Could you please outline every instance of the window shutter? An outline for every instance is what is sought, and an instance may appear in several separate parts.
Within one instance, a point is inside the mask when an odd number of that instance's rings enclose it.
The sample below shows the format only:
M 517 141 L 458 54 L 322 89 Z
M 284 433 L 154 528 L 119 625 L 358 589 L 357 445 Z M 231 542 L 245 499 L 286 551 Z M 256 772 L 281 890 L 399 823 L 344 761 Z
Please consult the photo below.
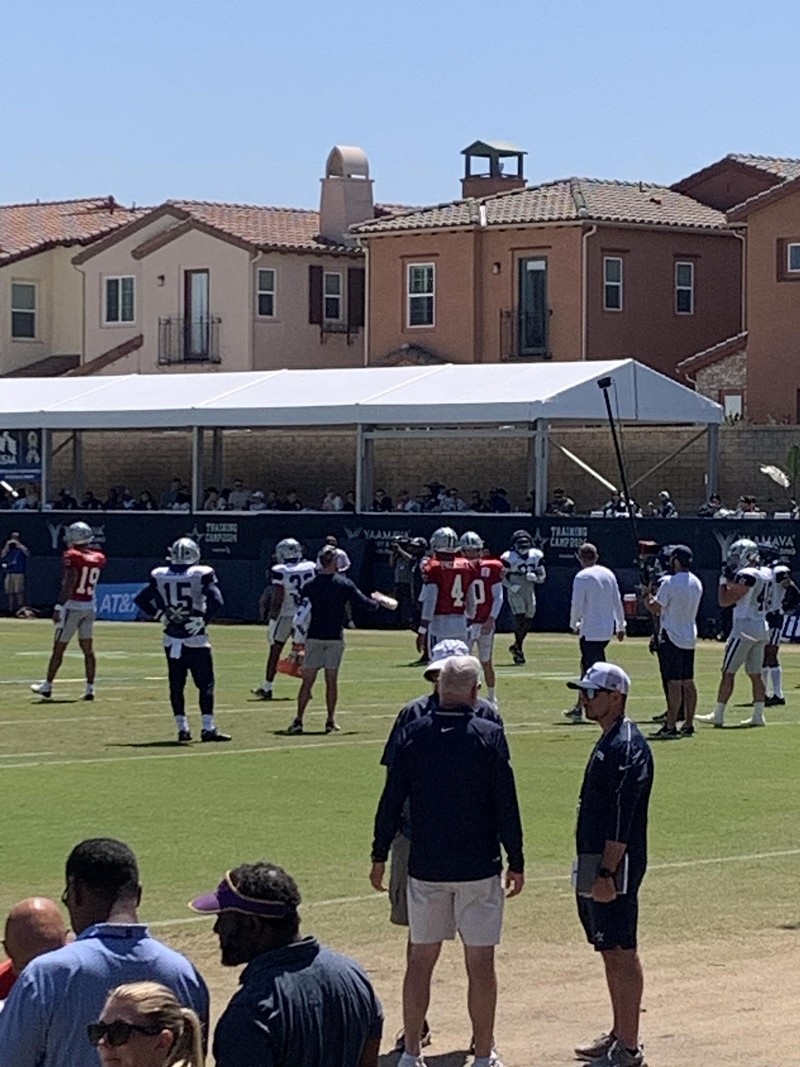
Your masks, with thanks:
M 364 326 L 365 322 L 365 270 L 361 268 L 348 268 L 347 276 L 348 294 L 348 324 L 350 328 L 359 328 Z
M 309 321 L 311 324 L 322 325 L 323 321 L 323 266 L 311 265 L 309 268 Z

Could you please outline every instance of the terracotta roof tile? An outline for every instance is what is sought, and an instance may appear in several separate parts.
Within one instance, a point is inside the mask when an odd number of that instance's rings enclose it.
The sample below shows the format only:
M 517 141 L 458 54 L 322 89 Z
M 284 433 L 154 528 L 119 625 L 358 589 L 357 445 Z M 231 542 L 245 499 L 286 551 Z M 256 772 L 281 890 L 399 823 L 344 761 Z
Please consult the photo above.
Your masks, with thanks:
M 726 158 L 775 176 L 782 179 L 791 179 L 800 176 L 800 159 L 792 158 L 764 156 L 760 155 L 739 153 L 730 153 Z
M 571 178 L 477 199 L 460 200 L 360 224 L 352 228 L 355 233 L 367 235 L 375 233 L 460 227 L 480 224 L 485 212 L 485 224 L 491 226 L 553 222 L 604 221 L 660 226 L 724 229 L 726 222 L 724 214 L 664 186 L 580 178 Z
M 748 332 L 745 331 L 723 340 L 710 347 L 683 359 L 676 364 L 676 369 L 685 374 L 698 370 L 736 354 L 746 348 Z
M 115 203 L 113 196 L 53 202 L 9 205 L 0 205 L 0 265 L 61 245 L 87 244 L 143 215 L 143 210 L 130 210 Z
M 319 251 L 342 251 L 357 252 L 356 249 L 324 240 L 319 234 L 319 215 L 317 211 L 303 209 L 184 200 L 170 200 L 169 203 L 186 212 L 193 218 L 223 232 L 262 249 L 274 248 L 292 250 Z

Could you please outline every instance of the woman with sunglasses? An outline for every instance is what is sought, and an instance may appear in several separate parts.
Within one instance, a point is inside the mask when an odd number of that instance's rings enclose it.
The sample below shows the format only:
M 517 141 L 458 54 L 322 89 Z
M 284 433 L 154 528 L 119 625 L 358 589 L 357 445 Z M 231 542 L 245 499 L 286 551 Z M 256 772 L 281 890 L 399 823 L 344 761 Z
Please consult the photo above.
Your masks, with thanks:
M 195 1011 L 180 1005 L 173 992 L 164 986 L 153 982 L 139 982 L 120 986 L 110 992 L 98 1022 L 87 1026 L 88 1039 L 97 1049 L 102 1067 L 204 1067 L 201 1024 Z

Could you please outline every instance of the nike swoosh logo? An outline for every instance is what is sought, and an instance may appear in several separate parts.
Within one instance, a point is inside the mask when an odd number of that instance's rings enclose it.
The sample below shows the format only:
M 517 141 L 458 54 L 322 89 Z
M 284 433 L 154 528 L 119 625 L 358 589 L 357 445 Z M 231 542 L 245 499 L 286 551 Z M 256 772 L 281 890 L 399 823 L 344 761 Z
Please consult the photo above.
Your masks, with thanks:
M 442 728 L 440 733 L 451 732 L 456 728 L 452 727 L 450 728 Z

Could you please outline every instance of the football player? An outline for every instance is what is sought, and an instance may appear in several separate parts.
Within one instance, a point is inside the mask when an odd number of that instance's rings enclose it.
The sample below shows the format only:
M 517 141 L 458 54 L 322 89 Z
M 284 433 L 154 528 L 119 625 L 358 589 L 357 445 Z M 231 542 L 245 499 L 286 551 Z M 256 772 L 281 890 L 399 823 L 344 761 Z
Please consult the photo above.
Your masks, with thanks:
M 518 530 L 512 536 L 512 547 L 501 555 L 501 560 L 503 567 L 503 582 L 507 590 L 509 606 L 514 616 L 515 640 L 510 649 L 514 663 L 520 665 L 525 663 L 523 648 L 524 640 L 530 629 L 536 608 L 534 585 L 543 583 L 546 579 L 546 572 L 543 562 L 544 554 L 540 549 L 534 548 L 531 535 L 524 530 Z
M 786 703 L 782 688 L 782 670 L 778 657 L 785 617 L 793 612 L 800 601 L 800 592 L 792 581 L 790 568 L 782 563 L 774 563 L 771 568 L 773 575 L 773 583 L 771 600 L 767 617 L 769 632 L 762 673 L 766 693 L 771 681 L 772 695 L 765 696 L 765 706 L 782 706 Z
M 273 684 L 282 650 L 287 640 L 291 637 L 293 618 L 302 598 L 302 589 L 316 574 L 316 564 L 312 561 L 303 559 L 302 547 L 294 538 L 280 540 L 275 549 L 277 562 L 270 570 L 269 574 L 272 585 L 268 622 L 267 638 L 269 647 L 264 684 L 251 691 L 261 700 L 272 700 Z
M 423 566 L 422 573 L 424 582 L 420 596 L 421 617 L 418 629 L 417 647 L 420 653 L 430 650 L 442 640 L 453 639 L 467 642 L 466 606 L 468 590 L 476 571 L 476 562 L 457 556 L 459 545 L 458 536 L 452 528 L 443 527 L 434 531 L 430 540 L 431 559 Z
M 96 587 L 102 570 L 106 563 L 106 556 L 98 547 L 91 547 L 94 535 L 91 526 L 79 521 L 68 526 L 65 533 L 67 547 L 63 554 L 63 570 L 58 602 L 54 607 L 53 620 L 55 624 L 54 643 L 45 681 L 31 686 L 33 692 L 48 700 L 52 695 L 52 684 L 61 665 L 67 646 L 73 635 L 77 632 L 79 645 L 84 656 L 86 683 L 83 700 L 94 701 L 95 689 L 96 658 L 93 647 L 93 630 L 96 613 Z
M 480 535 L 473 531 L 467 531 L 461 537 L 459 543 L 464 558 L 477 562 L 477 571 L 468 591 L 467 610 L 469 643 L 470 647 L 477 645 L 477 653 L 482 667 L 487 688 L 487 699 L 496 706 L 496 675 L 493 663 L 493 650 L 496 621 L 503 604 L 503 565 L 500 560 L 491 557 L 485 553 L 485 545 Z
M 758 546 L 752 540 L 740 539 L 733 543 L 728 552 L 726 569 L 720 579 L 718 601 L 721 607 L 733 606 L 733 626 L 725 647 L 722 668 L 722 675 L 714 711 L 710 714 L 696 717 L 699 721 L 712 723 L 715 727 L 722 727 L 727 704 L 733 692 L 735 675 L 742 665 L 751 680 L 753 700 L 753 715 L 740 725 L 747 726 L 764 726 L 765 689 L 762 674 L 764 652 L 768 638 L 767 612 L 770 606 L 773 575 L 769 567 L 761 566 Z
M 200 549 L 195 541 L 184 536 L 170 546 L 167 556 L 168 565 L 152 569 L 149 583 L 135 598 L 136 604 L 145 615 L 162 621 L 164 628 L 163 642 L 167 659 L 170 699 L 180 744 L 188 744 L 193 740 L 185 710 L 185 686 L 189 673 L 197 689 L 202 720 L 201 742 L 228 742 L 232 737 L 217 728 L 214 716 L 214 700 L 215 680 L 211 646 L 206 630 L 208 620 L 224 606 L 214 569 L 200 563 Z

